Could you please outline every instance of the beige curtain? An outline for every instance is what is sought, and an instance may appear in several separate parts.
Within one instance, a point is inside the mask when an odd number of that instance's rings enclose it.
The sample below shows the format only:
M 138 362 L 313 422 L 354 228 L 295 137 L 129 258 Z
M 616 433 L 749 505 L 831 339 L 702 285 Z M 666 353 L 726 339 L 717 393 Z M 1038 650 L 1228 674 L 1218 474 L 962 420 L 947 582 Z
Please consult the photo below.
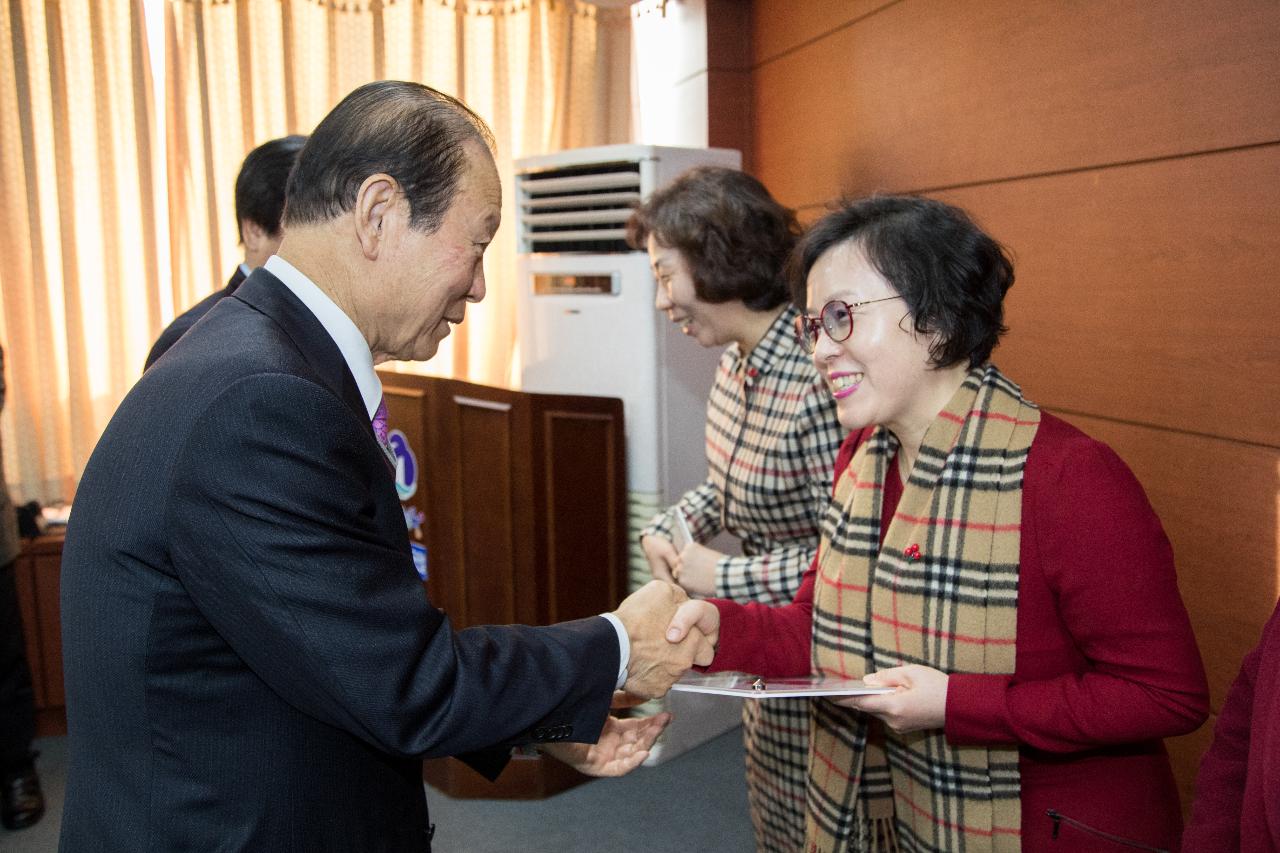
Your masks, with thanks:
M 159 322 L 153 109 L 141 8 L 138 0 L 5 0 L 0 6 L 0 345 L 5 346 L 8 396 L 2 418 L 4 462 L 14 498 L 47 502 L 71 498 L 77 478 L 111 413 L 138 375 Z
M 488 298 L 468 311 L 468 319 L 425 370 L 492 384 L 507 384 L 515 342 L 515 246 L 511 178 L 514 158 L 568 148 L 629 140 L 629 18 L 625 9 L 609 10 L 570 0 L 525 0 L 521 2 L 473 2 L 424 0 L 170 0 L 166 19 L 168 163 L 174 302 L 181 309 L 220 286 L 241 259 L 234 218 L 233 183 L 242 158 L 256 144 L 289 133 L 307 133 L 349 90 L 374 79 L 403 79 L 421 82 L 462 98 L 491 125 L 498 141 L 497 164 L 504 181 L 504 221 L 487 257 Z

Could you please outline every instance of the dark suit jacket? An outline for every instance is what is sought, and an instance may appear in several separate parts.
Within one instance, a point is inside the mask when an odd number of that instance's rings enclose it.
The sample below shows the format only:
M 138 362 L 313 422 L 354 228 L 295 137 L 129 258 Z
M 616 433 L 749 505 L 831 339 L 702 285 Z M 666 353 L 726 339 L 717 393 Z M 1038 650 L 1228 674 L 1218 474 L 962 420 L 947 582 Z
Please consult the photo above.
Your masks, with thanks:
M 238 265 L 232 276 L 224 288 L 210 295 L 174 319 L 172 323 L 163 331 L 150 350 L 144 366 L 144 370 L 148 368 L 175 343 L 220 300 L 233 294 L 246 277 Z
M 616 633 L 599 617 L 548 627 L 479 627 L 458 631 L 427 601 L 417 576 L 393 480 L 352 377 L 338 349 L 312 314 L 272 274 L 257 269 L 233 297 L 222 300 L 126 396 L 91 456 L 78 490 L 62 564 L 63 649 L 71 757 L 62 827 L 63 851 L 428 851 L 428 821 L 419 760 L 538 740 L 595 740 L 603 724 L 619 666 Z M 472 756 L 492 775 L 506 758 Z

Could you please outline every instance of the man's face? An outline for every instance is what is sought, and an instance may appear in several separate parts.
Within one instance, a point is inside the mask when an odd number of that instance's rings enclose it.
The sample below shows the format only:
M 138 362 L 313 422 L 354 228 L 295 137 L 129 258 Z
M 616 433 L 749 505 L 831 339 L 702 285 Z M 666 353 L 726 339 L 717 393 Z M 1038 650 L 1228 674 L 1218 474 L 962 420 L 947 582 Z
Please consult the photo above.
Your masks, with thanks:
M 432 357 L 452 326 L 463 322 L 467 302 L 478 302 L 486 295 L 482 258 L 499 225 L 501 216 L 501 190 L 496 168 L 488 151 L 477 144 L 468 146 L 469 159 L 456 194 L 438 229 L 429 234 L 408 225 L 409 203 L 402 196 L 395 201 L 394 212 L 386 216 L 386 268 L 380 284 L 366 291 L 377 303 L 369 308 L 377 321 L 371 345 L 376 362 L 390 359 L 424 361 Z

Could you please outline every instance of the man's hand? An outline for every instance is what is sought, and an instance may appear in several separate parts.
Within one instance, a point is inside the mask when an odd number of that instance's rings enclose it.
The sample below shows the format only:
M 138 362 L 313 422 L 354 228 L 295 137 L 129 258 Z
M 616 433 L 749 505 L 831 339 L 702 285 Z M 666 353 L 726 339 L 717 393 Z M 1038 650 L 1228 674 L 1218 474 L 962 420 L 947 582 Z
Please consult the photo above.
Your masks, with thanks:
M 846 697 L 835 701 L 840 705 L 856 709 L 880 718 L 895 732 L 903 733 L 944 728 L 946 697 L 949 678 L 947 674 L 937 669 L 920 665 L 908 665 L 878 671 L 866 675 L 863 680 L 867 685 L 897 687 L 896 692 L 889 694 Z
M 711 597 L 715 595 L 716 587 L 716 569 L 718 562 L 725 554 L 698 543 L 690 543 L 679 553 L 673 572 L 674 580 L 692 596 Z
M 718 609 L 708 601 L 694 600 L 687 600 L 678 607 L 667 629 L 667 638 L 669 642 L 680 642 L 690 635 L 704 637 L 710 648 L 710 655 L 704 659 L 700 656 L 696 663 L 705 666 L 711 664 L 718 643 L 720 618 Z
M 636 707 L 648 701 L 645 697 L 637 696 L 628 693 L 623 690 L 616 690 L 613 695 L 610 706 L 611 711 L 624 710 Z
M 610 716 L 607 720 L 597 743 L 587 744 L 566 742 L 540 745 L 539 750 L 565 763 L 582 773 L 593 776 L 622 776 L 641 764 L 648 757 L 650 748 L 657 737 L 671 720 L 671 714 L 663 712 L 653 716 L 622 719 Z
M 624 690 L 634 695 L 652 698 L 662 696 L 695 663 L 708 664 L 714 655 L 714 639 L 708 640 L 704 633 L 696 628 L 698 619 L 691 620 L 690 627 L 696 629 L 682 632 L 678 640 L 668 640 L 668 629 L 680 605 L 688 601 L 687 595 L 676 585 L 655 580 L 650 582 L 623 601 L 614 614 L 626 628 L 630 643 L 630 657 Z
M 651 535 L 642 537 L 640 543 L 642 551 L 650 567 L 653 578 L 660 581 L 674 582 L 674 572 L 679 568 L 679 556 L 671 541 L 660 536 Z

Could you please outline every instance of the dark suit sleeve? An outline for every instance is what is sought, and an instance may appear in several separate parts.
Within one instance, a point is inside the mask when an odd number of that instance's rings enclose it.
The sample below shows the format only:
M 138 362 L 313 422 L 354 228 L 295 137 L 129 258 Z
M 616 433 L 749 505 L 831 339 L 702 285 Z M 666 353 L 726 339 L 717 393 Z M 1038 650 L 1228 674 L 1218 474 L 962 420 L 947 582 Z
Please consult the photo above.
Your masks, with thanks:
M 379 506 L 399 506 L 378 491 L 393 489 L 366 424 L 327 390 L 295 376 L 265 375 L 242 379 L 222 393 L 198 418 L 173 468 L 167 525 L 175 571 L 203 614 L 256 674 L 289 703 L 388 752 L 408 756 L 442 756 L 537 740 L 595 741 L 606 716 L 619 664 L 616 634 L 609 622 L 598 617 L 547 627 L 478 627 L 456 632 L 427 601 L 407 550 Z

